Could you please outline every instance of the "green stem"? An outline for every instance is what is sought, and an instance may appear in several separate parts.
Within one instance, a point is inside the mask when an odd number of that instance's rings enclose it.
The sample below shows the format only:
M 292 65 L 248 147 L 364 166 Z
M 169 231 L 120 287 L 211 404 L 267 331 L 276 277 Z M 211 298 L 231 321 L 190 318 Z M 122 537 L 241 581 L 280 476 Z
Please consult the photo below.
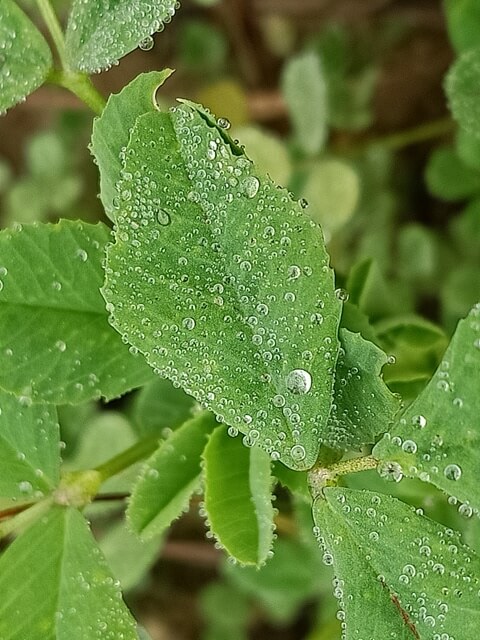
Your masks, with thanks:
M 362 152 L 373 147 L 378 147 L 392 151 L 401 149 L 411 145 L 434 139 L 453 132 L 457 126 L 451 118 L 447 117 L 419 125 L 415 127 L 381 137 L 370 139 L 352 149 L 355 153 Z
M 348 474 L 374 469 L 378 466 L 378 460 L 371 456 L 358 457 L 335 463 L 329 466 L 323 466 L 319 464 L 312 468 L 308 474 L 308 481 L 311 493 L 314 499 L 321 495 L 325 486 L 334 486 L 338 484 L 339 477 Z
M 328 470 L 334 475 L 338 476 L 374 469 L 378 466 L 379 461 L 371 455 L 370 456 L 366 456 L 354 458 L 337 463 L 329 467 Z
M 16 515 L 10 519 L 0 524 L 0 539 L 10 534 L 16 530 L 25 528 L 29 526 L 42 515 L 48 511 L 52 503 L 52 498 L 50 497 L 37 503 Z
M 64 36 L 61 26 L 49 0 L 36 0 L 40 12 L 49 30 L 58 53 L 61 64 L 64 69 L 68 68 L 66 57 L 66 52 Z
M 160 438 L 156 436 L 141 441 L 117 455 L 106 462 L 96 467 L 95 471 L 99 473 L 103 482 L 138 462 L 151 455 L 159 446 L 160 442 Z
M 93 84 L 89 76 L 83 73 L 60 70 L 52 70 L 49 75 L 48 80 L 51 83 L 65 88 L 74 94 L 98 115 L 101 115 L 106 104 L 104 97 L 98 91 Z

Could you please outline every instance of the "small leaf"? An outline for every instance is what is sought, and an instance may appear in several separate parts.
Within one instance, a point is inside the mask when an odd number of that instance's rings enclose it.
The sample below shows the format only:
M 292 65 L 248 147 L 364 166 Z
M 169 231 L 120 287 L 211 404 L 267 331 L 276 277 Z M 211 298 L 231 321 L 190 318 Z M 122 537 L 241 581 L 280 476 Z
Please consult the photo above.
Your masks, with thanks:
M 430 640 L 435 637 L 457 638 L 460 629 L 462 640 L 475 640 L 480 623 L 479 594 L 480 558 L 460 541 L 459 534 L 415 513 L 415 509 L 390 496 L 332 486 L 324 490 L 325 499 L 319 497 L 314 504 L 314 517 L 320 542 L 325 549 L 324 562 L 334 565 L 336 575 L 335 590 L 341 610 L 340 617 L 345 619 L 345 640 L 396 637 L 400 640 Z
M 184 103 L 168 114 L 156 112 L 139 117 L 133 130 L 123 166 L 131 178 L 125 182 L 117 223 L 116 242 L 108 250 L 104 296 L 113 309 L 116 329 L 141 351 L 157 373 L 172 380 L 229 425 L 249 434 L 267 451 L 294 469 L 307 469 L 315 463 L 331 403 L 334 366 L 338 350 L 337 332 L 341 303 L 334 293 L 332 276 L 320 228 L 306 216 L 300 205 L 290 200 L 288 192 L 278 188 L 267 178 L 257 177 L 255 167 L 211 116 L 197 106 Z
M 283 72 L 282 83 L 282 91 L 289 110 L 296 139 L 302 150 L 309 155 L 315 155 L 323 148 L 327 134 L 327 104 L 328 100 L 326 84 L 319 58 L 313 51 L 307 51 L 290 58 Z
M 137 430 L 142 437 L 157 434 L 161 436 L 168 434 L 181 425 L 192 416 L 194 408 L 197 406 L 193 398 L 185 393 L 182 389 L 174 387 L 172 383 L 166 379 L 158 378 L 140 389 L 135 398 L 132 411 L 132 418 Z
M 477 88 L 480 82 L 480 48 L 477 47 L 461 55 L 452 67 L 447 75 L 445 87 L 449 102 L 450 108 L 455 119 L 459 122 L 460 126 L 468 132 L 476 137 L 480 137 L 480 104 L 478 100 L 478 93 Z
M 133 530 L 144 538 L 149 538 L 164 531 L 187 508 L 190 497 L 200 487 L 201 471 L 201 456 L 206 444 L 208 435 L 217 423 L 211 414 L 205 412 L 188 421 L 171 435 L 159 448 L 147 462 L 137 483 L 134 487 L 127 514 Z
M 429 189 L 432 194 L 444 200 L 453 201 L 465 199 L 480 194 L 480 172 L 465 165 L 453 148 L 447 147 L 442 147 L 435 150 L 430 157 L 426 170 L 425 178 Z
M 362 444 L 374 442 L 377 435 L 384 432 L 392 422 L 399 407 L 399 401 L 390 391 L 381 377 L 381 369 L 388 361 L 386 354 L 372 342 L 366 340 L 358 333 L 353 333 L 345 329 L 340 329 L 340 338 L 341 348 L 336 370 L 336 377 L 334 391 L 334 404 L 329 420 L 330 435 L 328 439 L 334 448 L 345 450 L 358 447 Z
M 0 113 L 19 102 L 43 84 L 52 66 L 52 58 L 50 48 L 41 34 L 22 10 L 11 0 L 3 0 L 0 4 L 0 40 L 2 44 L 0 50 Z
M 292 165 L 286 144 L 273 134 L 257 127 L 249 125 L 234 129 L 234 137 L 238 139 L 248 149 L 249 155 L 259 169 L 270 176 L 275 182 L 287 187 L 292 173 Z
M 154 2 L 147 0 L 74 0 L 68 23 L 66 35 L 66 50 L 71 68 L 88 73 L 97 73 L 112 66 L 121 58 L 140 46 L 143 41 L 164 28 L 164 24 L 170 21 L 175 12 L 177 0 L 158 0 Z
M 302 190 L 302 194 L 309 204 L 312 218 L 321 225 L 328 239 L 345 225 L 353 214 L 358 203 L 360 195 L 360 185 L 357 173 L 346 162 L 333 158 L 318 161 L 312 168 L 308 175 Z
M 444 0 L 444 5 L 447 23 L 449 38 L 455 49 L 458 53 L 480 46 L 480 33 L 478 26 L 480 23 L 480 6 L 476 0 Z
M 134 357 L 116 332 L 109 326 L 104 302 L 99 291 L 103 277 L 102 263 L 109 232 L 106 226 L 64 221 L 54 225 L 35 225 L 3 230 L 0 234 L 0 330 L 3 345 L 0 351 L 0 387 L 28 400 L 56 403 L 79 403 L 91 398 L 105 397 L 111 399 L 153 378 L 151 372 L 141 357 Z
M 137 118 L 144 114 L 158 109 L 156 101 L 156 91 L 173 72 L 169 69 L 159 72 L 152 72 L 139 75 L 118 94 L 111 95 L 101 116 L 94 121 L 91 145 L 92 154 L 96 157 L 100 172 L 100 196 L 107 215 L 111 220 L 115 220 L 116 208 L 118 197 L 117 190 L 121 190 L 121 157 L 122 149 L 127 147 L 131 130 Z
M 31 499 L 51 491 L 58 484 L 60 463 L 59 446 L 59 430 L 55 408 L 47 405 L 27 405 L 14 396 L 0 390 L 0 496 L 17 499 Z
M 273 533 L 272 481 L 269 456 L 262 450 L 255 446 L 245 447 L 240 440 L 229 436 L 225 426 L 212 433 L 204 452 L 205 474 L 205 506 L 211 530 L 230 555 L 243 564 L 253 564 L 259 566 L 265 562 L 272 545 Z
M 404 413 L 402 417 L 376 446 L 373 453 L 379 459 L 398 463 L 405 474 L 431 483 L 462 501 L 471 504 L 471 509 L 480 510 L 480 493 L 478 489 L 478 473 L 480 466 L 480 435 L 477 405 L 478 398 L 480 363 L 480 304 L 473 308 L 468 317 L 460 322 L 449 346 L 434 376 L 426 388 Z
M 4 640 L 60 640 L 84 640 L 88 638 L 123 638 L 127 640 L 137 640 L 134 620 L 121 599 L 121 593 L 83 517 L 76 509 L 53 508 L 12 543 L 0 558 L 0 591 L 3 596 L 0 602 L 0 637 Z

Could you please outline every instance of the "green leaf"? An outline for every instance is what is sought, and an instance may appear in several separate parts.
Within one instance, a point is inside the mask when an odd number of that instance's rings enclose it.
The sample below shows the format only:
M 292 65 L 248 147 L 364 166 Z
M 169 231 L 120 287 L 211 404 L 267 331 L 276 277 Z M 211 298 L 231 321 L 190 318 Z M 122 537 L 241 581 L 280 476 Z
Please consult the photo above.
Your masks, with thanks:
M 154 563 L 161 548 L 161 538 L 157 536 L 147 541 L 141 540 L 127 528 L 125 522 L 121 521 L 113 524 L 99 541 L 99 545 L 114 576 L 120 581 L 122 590 L 127 591 L 135 589 L 144 578 L 151 567 Z
M 277 137 L 273 134 L 257 127 L 252 125 L 236 128 L 233 133 L 234 137 L 238 139 L 248 150 L 249 155 L 259 170 L 270 176 L 272 180 L 281 185 L 288 186 L 289 181 L 292 173 L 292 165 L 286 145 Z
M 480 193 L 480 172 L 469 167 L 462 161 L 453 148 L 449 147 L 442 147 L 433 151 L 426 168 L 425 178 L 429 189 L 432 194 L 444 200 L 451 201 L 466 199 Z
M 53 507 L 46 516 L 40 519 L 13 543 L 0 558 L 0 591 L 3 595 L 0 604 L 0 637 L 4 640 L 61 640 L 84 640 L 88 638 L 123 638 L 127 640 L 137 640 L 134 620 L 121 599 L 121 593 L 82 515 L 76 509 Z
M 157 434 L 163 436 L 170 433 L 191 417 L 196 404 L 193 398 L 185 393 L 182 389 L 174 387 L 169 380 L 159 378 L 141 388 L 135 398 L 132 413 L 132 418 L 141 437 Z
M 449 101 L 449 105 L 453 115 L 463 129 L 476 137 L 480 137 L 480 104 L 478 98 L 478 92 L 477 88 L 480 82 L 480 48 L 475 48 L 461 55 L 450 70 L 446 78 L 445 88 Z
M 142 357 L 134 357 L 116 332 L 109 326 L 104 302 L 99 291 L 103 277 L 102 263 L 109 232 L 105 226 L 64 220 L 54 225 L 34 225 L 4 230 L 0 233 L 0 328 L 3 346 L 0 352 L 0 387 L 24 398 L 25 402 L 77 403 L 102 396 L 111 399 L 153 378 Z
M 174 15 L 177 4 L 176 0 L 158 0 L 154 2 L 150 0 L 74 0 L 69 19 L 66 34 L 66 49 L 70 68 L 88 73 L 97 73 L 117 63 L 119 59 L 143 44 L 151 48 L 153 41 L 150 37 L 156 32 L 163 30 L 164 24 L 169 22 Z
M 118 94 L 111 95 L 101 116 L 94 121 L 91 145 L 91 151 L 96 158 L 100 172 L 100 195 L 106 214 L 113 221 L 118 207 L 118 195 L 117 190 L 121 190 L 122 167 L 121 160 L 122 149 L 127 147 L 131 130 L 137 118 L 143 114 L 157 110 L 156 91 L 173 72 L 169 69 L 159 72 L 152 72 L 139 75 Z
M 396 638 L 400 640 L 429 640 L 443 637 L 473 640 L 477 637 L 480 620 L 479 596 L 480 578 L 480 560 L 471 549 L 462 544 L 457 533 L 415 513 L 415 509 L 389 496 L 337 487 L 324 489 L 325 499 L 319 498 L 314 505 L 314 517 L 320 542 L 325 548 L 324 562 L 334 565 L 336 575 L 335 594 L 339 599 L 340 617 L 345 619 L 346 631 L 345 640 L 361 638 Z
M 350 271 L 346 285 L 346 289 L 349 293 L 349 301 L 359 307 L 359 309 L 365 313 L 371 321 L 390 315 L 395 312 L 395 308 L 400 306 L 393 293 L 389 284 L 385 279 L 376 261 L 371 258 L 365 258 L 356 263 Z
M 309 204 L 311 209 L 311 217 L 321 225 L 327 238 L 331 236 L 346 224 L 353 214 L 359 200 L 360 192 L 360 185 L 357 173 L 347 163 L 337 159 L 331 158 L 319 161 L 312 168 L 308 175 L 302 190 L 302 194 Z
M 480 31 L 478 27 L 480 23 L 480 6 L 476 0 L 444 0 L 444 5 L 447 23 L 449 38 L 455 49 L 458 53 L 480 46 Z
M 357 448 L 362 444 L 374 442 L 377 435 L 386 431 L 399 407 L 399 401 L 390 391 L 384 382 L 381 373 L 382 368 L 388 361 L 386 354 L 372 342 L 366 340 L 358 333 L 353 333 L 345 329 L 340 329 L 340 338 L 341 348 L 336 370 L 336 377 L 334 391 L 334 403 L 329 420 L 330 435 L 328 439 L 335 449 L 346 449 Z
M 45 80 L 52 66 L 52 59 L 51 52 L 47 43 L 39 31 L 21 9 L 11 0 L 2 0 L 0 7 L 0 41 L 2 45 L 0 52 L 0 114 L 10 107 L 21 101 L 41 85 Z
M 478 487 L 478 473 L 480 466 L 480 441 L 479 420 L 477 407 L 480 365 L 480 304 L 473 308 L 468 317 L 460 322 L 449 346 L 433 378 L 423 392 L 404 413 L 402 417 L 376 446 L 373 453 L 378 459 L 400 465 L 404 474 L 429 482 L 466 503 L 462 511 L 467 515 L 473 509 L 480 510 L 480 493 Z
M 187 508 L 190 497 L 200 487 L 201 473 L 201 456 L 206 444 L 207 437 L 217 423 L 211 414 L 204 412 L 191 419 L 173 433 L 159 448 L 147 462 L 133 491 L 127 513 L 132 529 L 144 538 L 149 538 L 164 531 Z
M 17 499 L 29 499 L 36 498 L 51 491 L 58 484 L 60 459 L 59 448 L 59 430 L 55 408 L 47 405 L 27 406 L 11 395 L 0 390 L 0 496 Z
M 106 282 L 103 292 L 114 317 L 114 325 L 141 352 L 160 375 L 167 377 L 219 416 L 219 420 L 246 433 L 273 456 L 293 468 L 304 469 L 314 465 L 330 408 L 334 366 L 338 352 L 337 331 L 341 303 L 334 294 L 332 275 L 320 228 L 305 215 L 300 205 L 290 200 L 288 192 L 278 188 L 267 178 L 257 178 L 254 166 L 209 114 L 192 104 L 181 104 L 173 113 L 149 113 L 136 120 L 123 165 L 132 180 L 126 181 L 117 222 L 116 240 L 107 253 Z
M 282 90 L 290 115 L 296 139 L 301 149 L 308 155 L 315 155 L 321 150 L 325 142 L 327 135 L 328 100 L 326 84 L 319 58 L 313 51 L 307 51 L 289 59 L 282 75 Z
M 250 605 L 246 596 L 233 586 L 220 582 L 207 584 L 200 594 L 200 608 L 207 627 L 201 640 L 224 640 L 228 638 L 232 640 L 248 640 L 247 628 L 250 615 Z
M 261 604 L 268 613 L 270 618 L 277 624 L 285 625 L 292 620 L 297 612 L 307 599 L 317 596 L 322 587 L 323 580 L 326 569 L 322 566 L 320 554 L 300 542 L 280 538 L 275 542 L 273 557 L 259 570 L 254 567 L 241 567 L 237 565 L 225 564 L 224 572 L 228 580 L 242 593 L 251 597 L 256 604 Z
M 242 564 L 262 565 L 267 559 L 273 540 L 273 521 L 271 464 L 269 456 L 257 446 L 244 446 L 240 440 L 229 435 L 225 425 L 215 431 L 211 436 L 203 454 L 205 469 L 205 508 L 211 530 L 228 553 Z

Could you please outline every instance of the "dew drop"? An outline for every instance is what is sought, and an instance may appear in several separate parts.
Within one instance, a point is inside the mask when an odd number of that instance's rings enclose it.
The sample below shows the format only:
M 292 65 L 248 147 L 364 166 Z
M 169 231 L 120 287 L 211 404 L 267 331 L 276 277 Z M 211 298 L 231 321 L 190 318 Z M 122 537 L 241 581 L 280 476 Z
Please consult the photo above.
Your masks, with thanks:
M 444 470 L 444 474 L 446 478 L 452 481 L 457 481 L 461 478 L 462 472 L 461 468 L 456 464 L 450 464 L 446 466 Z
M 183 327 L 188 330 L 192 330 L 194 329 L 196 324 L 194 319 L 190 317 L 186 317 L 188 318 L 183 319 L 182 324 Z
M 336 298 L 342 302 L 347 302 L 349 298 L 349 294 L 345 289 L 339 288 L 335 290 L 335 294 Z
M 308 393 L 311 388 L 312 383 L 312 379 L 310 373 L 302 369 L 295 369 L 290 372 L 287 376 L 286 381 L 286 386 L 289 391 L 295 394 L 304 394 Z
M 66 349 L 66 343 L 63 341 L 59 340 L 55 343 L 55 347 L 61 352 L 64 352 Z
M 272 402 L 274 405 L 275 406 L 279 408 L 283 407 L 285 404 L 285 399 L 283 395 L 278 394 L 273 397 Z
M 168 226 L 171 222 L 171 217 L 169 213 L 163 209 L 159 209 L 156 216 L 157 222 L 162 226 Z
M 139 48 L 144 51 L 149 51 L 153 49 L 154 45 L 154 41 L 153 37 L 149 36 L 146 36 L 139 44 Z
M 421 429 L 425 428 L 427 424 L 427 419 L 422 415 L 414 415 L 412 419 L 412 424 L 420 428 Z
M 301 445 L 297 444 L 292 447 L 290 451 L 291 456 L 293 460 L 297 461 L 301 461 L 305 458 L 306 454 L 305 448 Z
M 381 463 L 378 467 L 378 472 L 381 477 L 387 480 L 396 482 L 400 482 L 403 477 L 403 472 L 402 468 L 400 464 L 394 461 L 388 461 Z
M 217 126 L 221 128 L 222 129 L 226 130 L 230 129 L 231 125 L 230 121 L 227 118 L 221 117 L 217 119 Z
M 242 182 L 242 187 L 245 194 L 248 198 L 254 198 L 257 194 L 259 190 L 260 183 L 257 177 L 253 176 L 249 176 Z

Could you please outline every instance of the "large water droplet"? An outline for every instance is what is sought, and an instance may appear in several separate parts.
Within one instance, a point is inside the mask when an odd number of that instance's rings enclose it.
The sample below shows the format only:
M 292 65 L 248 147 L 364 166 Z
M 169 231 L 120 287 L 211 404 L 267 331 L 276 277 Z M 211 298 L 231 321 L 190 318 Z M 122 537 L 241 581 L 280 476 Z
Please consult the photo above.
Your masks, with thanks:
M 257 195 L 260 185 L 260 181 L 254 176 L 248 176 L 242 183 L 243 190 L 245 194 L 248 198 L 253 198 Z
M 146 36 L 139 44 L 139 48 L 144 51 L 150 51 L 154 46 L 154 41 L 153 37 L 149 36 Z
M 227 130 L 231 127 L 231 123 L 230 122 L 227 118 L 221 117 L 217 119 L 217 125 L 222 129 Z
M 289 391 L 296 394 L 306 394 L 310 390 L 312 383 L 312 379 L 310 373 L 302 369 L 295 369 L 290 372 L 287 376 L 286 381 L 286 386 Z
M 171 222 L 171 218 L 169 213 L 163 209 L 159 209 L 156 216 L 157 220 L 158 223 L 163 226 L 168 226 Z
M 457 481 L 461 478 L 462 472 L 461 468 L 456 464 L 450 464 L 446 466 L 444 470 L 444 474 L 446 478 L 453 481 Z
M 297 444 L 292 447 L 290 451 L 291 456 L 293 460 L 297 461 L 301 461 L 305 458 L 306 454 L 305 448 L 301 445 Z

